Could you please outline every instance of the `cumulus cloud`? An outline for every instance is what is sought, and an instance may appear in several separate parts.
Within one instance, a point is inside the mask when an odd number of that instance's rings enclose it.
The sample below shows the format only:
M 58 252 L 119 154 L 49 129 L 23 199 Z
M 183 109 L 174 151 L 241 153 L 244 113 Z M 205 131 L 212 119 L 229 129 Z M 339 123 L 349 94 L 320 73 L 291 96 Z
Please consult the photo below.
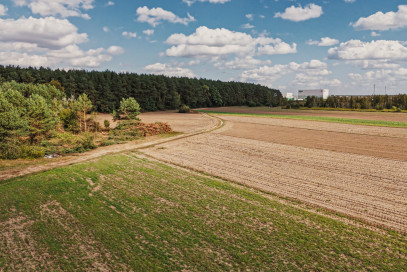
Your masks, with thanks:
M 255 38 L 246 33 L 231 31 L 224 28 L 211 29 L 201 25 L 193 34 L 187 36 L 184 34 L 172 34 L 165 43 L 173 45 L 171 48 L 167 49 L 165 53 L 167 56 L 178 57 L 219 57 L 234 54 L 240 57 L 249 56 L 253 56 L 256 54 L 262 55 L 281 54 L 294 53 L 296 50 L 296 44 L 294 43 L 290 45 L 279 39 L 276 39 L 264 37 Z
M 88 41 L 88 36 L 84 33 L 78 33 L 78 29 L 66 19 L 58 19 L 53 17 L 37 18 L 30 17 L 28 18 L 23 17 L 17 20 L 11 19 L 4 20 L 0 19 L 0 62 L 13 65 L 30 66 L 69 67 L 99 67 L 103 62 L 111 60 L 113 55 L 122 53 L 119 47 L 113 46 L 107 49 L 99 48 L 97 49 L 83 50 L 77 45 Z
M 218 4 L 223 4 L 232 0 L 183 0 L 184 3 L 188 4 L 188 6 L 190 6 L 196 2 L 206 2 Z
M 6 15 L 6 14 L 8 10 L 9 9 L 5 6 L 1 4 L 0 5 L 0 16 L 2 16 Z
M 347 61 L 347 63 L 361 68 L 365 70 L 378 69 L 395 69 L 400 68 L 400 64 L 398 63 L 393 63 L 389 60 L 383 59 L 385 60 L 357 60 Z
M 105 51 L 108 53 L 112 55 L 120 55 L 124 53 L 125 52 L 123 48 L 119 46 L 111 46 Z
M 312 3 L 304 7 L 303 8 L 300 4 L 298 7 L 293 6 L 287 7 L 283 13 L 277 12 L 274 17 L 276 18 L 280 18 L 291 21 L 298 22 L 307 20 L 320 17 L 323 13 L 322 7 Z
M 125 31 L 123 33 L 122 31 L 122 36 L 130 38 L 135 38 L 137 37 L 137 33 L 133 32 L 129 32 Z
M 245 23 L 247 24 L 243 24 L 241 27 L 245 29 L 250 29 L 255 27 L 249 23 Z
M 327 37 L 322 37 L 320 41 L 316 41 L 310 40 L 306 43 L 310 45 L 327 46 L 332 46 L 337 44 L 340 42 L 336 39 L 335 39 Z
M 253 20 L 253 16 L 254 18 L 253 14 L 246 14 L 245 17 L 250 20 Z
M 109 32 L 109 28 L 105 26 L 102 28 L 104 32 Z
M 343 0 L 347 3 L 352 3 L 356 2 L 356 0 Z
M 368 17 L 363 17 L 359 18 L 356 22 L 351 24 L 355 29 L 360 30 L 386 30 L 407 27 L 407 5 L 398 5 L 398 12 L 389 11 L 391 12 L 384 13 L 380 11 Z
M 220 61 L 216 62 L 214 66 L 219 68 L 222 69 L 231 69 L 235 70 L 244 69 L 251 69 L 259 66 L 270 65 L 272 62 L 269 60 L 262 60 L 256 59 L 251 56 L 246 56 L 241 58 L 237 57 L 235 59 L 228 61 Z
M 108 1 L 106 5 L 108 6 L 112 6 L 116 4 L 112 1 Z
M 240 75 L 240 80 L 245 81 L 258 83 L 270 86 L 272 86 L 277 79 L 290 74 L 295 75 L 295 79 L 290 84 L 291 86 L 314 87 L 315 84 L 320 84 L 324 82 L 324 86 L 328 85 L 327 82 L 332 81 L 331 84 L 338 84 L 338 80 L 333 81 L 325 78 L 332 73 L 327 68 L 327 64 L 318 60 L 310 60 L 312 61 L 301 63 L 291 62 L 288 64 L 279 64 L 272 66 L 266 65 L 253 69 L 245 71 Z
M 155 29 L 148 29 L 146 30 L 141 31 L 144 33 L 142 34 L 144 34 L 148 36 L 149 36 L 153 35 L 155 31 L 153 30 Z
M 53 17 L 39 18 L 39 19 L 31 17 L 27 18 L 23 17 L 17 20 L 11 19 L 6 19 L 4 20 L 0 19 L 0 41 L 9 42 L 23 42 L 35 44 L 39 47 L 53 49 L 64 47 L 71 44 L 79 44 L 88 41 L 87 34 L 77 32 L 78 28 L 65 19 L 57 19 Z
M 163 9 L 159 7 L 150 9 L 146 6 L 142 7 L 139 7 L 136 12 L 137 16 L 138 16 L 137 21 L 141 22 L 145 22 L 149 24 L 154 27 L 155 27 L 163 21 L 167 21 L 173 23 L 178 23 L 182 24 L 187 25 L 191 22 L 195 21 L 195 18 L 188 13 L 186 18 L 181 18 L 169 11 Z
M 399 41 L 387 40 L 380 40 L 368 42 L 363 42 L 359 40 L 352 40 L 342 43 L 337 47 L 331 48 L 328 50 L 328 54 L 329 58 L 333 59 L 352 60 L 377 60 L 382 59 L 399 61 L 397 60 L 407 60 L 407 47 Z
M 174 67 L 168 64 L 158 63 L 154 63 L 156 64 L 147 65 L 144 69 L 149 73 L 162 75 L 178 77 L 188 77 L 193 78 L 197 76 L 189 69 L 180 67 Z
M 13 0 L 17 6 L 25 6 L 29 7 L 34 14 L 39 14 L 43 16 L 50 16 L 48 15 L 57 16 L 61 16 L 62 18 L 71 17 L 81 17 L 85 19 L 90 19 L 89 15 L 80 11 L 83 10 L 88 10 L 94 8 L 93 4 L 94 0 L 55 0 L 51 1 L 47 0 Z

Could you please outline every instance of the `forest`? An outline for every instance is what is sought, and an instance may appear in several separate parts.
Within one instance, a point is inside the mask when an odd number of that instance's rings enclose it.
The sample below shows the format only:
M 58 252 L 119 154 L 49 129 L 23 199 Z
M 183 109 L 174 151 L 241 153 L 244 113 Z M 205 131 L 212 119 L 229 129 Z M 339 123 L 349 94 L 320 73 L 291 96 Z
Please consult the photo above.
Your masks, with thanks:
M 325 108 L 359 109 L 371 109 L 380 111 L 383 110 L 391 110 L 398 111 L 407 110 L 407 94 L 399 94 L 397 95 L 381 95 L 359 96 L 337 96 L 333 95 L 328 97 L 328 99 L 324 100 L 322 98 L 318 98 L 314 96 L 308 97 L 304 103 L 303 101 L 304 106 L 310 108 L 314 108 L 318 107 Z M 297 102 L 293 102 L 289 104 L 292 107 Z
M 122 98 L 134 97 L 140 105 L 142 111 L 152 111 L 172 109 L 177 109 L 180 105 L 185 104 L 192 108 L 222 106 L 280 106 L 283 100 L 280 91 L 256 84 L 236 82 L 226 82 L 203 79 L 180 77 L 169 77 L 161 75 L 153 75 L 129 73 L 118 73 L 110 71 L 61 70 L 59 69 L 53 70 L 49 68 L 23 68 L 12 66 L 0 66 L 0 83 L 14 81 L 21 83 L 46 84 L 50 82 L 65 93 L 66 97 L 79 97 L 84 92 L 93 103 L 95 111 L 109 113 L 118 108 Z

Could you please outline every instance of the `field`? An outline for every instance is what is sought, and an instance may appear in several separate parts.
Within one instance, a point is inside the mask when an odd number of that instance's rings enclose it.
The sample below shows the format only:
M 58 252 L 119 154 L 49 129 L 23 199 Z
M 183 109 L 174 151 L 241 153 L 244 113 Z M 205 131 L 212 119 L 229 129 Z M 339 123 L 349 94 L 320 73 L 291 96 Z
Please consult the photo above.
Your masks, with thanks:
M 298 207 L 281 199 L 246 188 L 172 167 L 144 158 L 137 153 L 126 153 L 115 155 L 109 155 L 92 162 L 52 170 L 47 172 L 0 182 L 0 271 L 62 271 L 150 271 L 154 270 L 189 271 L 259 270 L 264 271 L 401 271 L 407 263 L 407 240 L 403 235 L 384 231 L 379 232 L 344 222 Z
M 28 163 L 20 167 L 0 168 L 0 271 L 73 271 L 230 271 L 404 271 L 407 263 L 407 128 L 372 126 L 293 119 L 272 118 L 255 115 L 267 109 L 239 108 L 250 113 L 249 117 L 240 112 L 236 115 L 215 114 L 211 116 L 200 114 L 178 114 L 173 112 L 143 113 L 142 120 L 146 122 L 167 121 L 179 134 L 167 138 L 158 137 L 99 149 L 77 156 L 69 156 L 48 162 Z M 405 114 L 375 113 L 379 115 L 372 120 L 404 122 Z M 365 113 L 351 112 L 350 119 L 366 119 Z M 330 113 L 319 111 L 322 117 Z
M 407 147 L 406 142 L 407 132 L 406 128 L 392 128 L 297 120 L 238 115 L 225 115 L 221 114 L 217 116 L 225 120 L 226 125 L 219 130 L 155 146 L 144 151 L 148 155 L 171 163 L 188 167 L 195 170 L 201 171 L 265 191 L 294 199 L 364 221 L 370 224 L 385 227 L 407 233 Z

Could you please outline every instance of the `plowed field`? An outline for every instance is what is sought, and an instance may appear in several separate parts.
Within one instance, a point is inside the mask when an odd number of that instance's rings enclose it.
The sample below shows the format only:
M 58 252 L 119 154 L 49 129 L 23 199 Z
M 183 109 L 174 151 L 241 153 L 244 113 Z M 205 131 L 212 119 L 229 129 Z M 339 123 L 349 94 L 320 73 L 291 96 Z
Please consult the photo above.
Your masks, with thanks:
M 258 117 L 228 116 L 221 116 L 227 122 L 223 128 L 211 132 L 161 144 L 144 150 L 145 153 L 155 158 L 205 172 L 272 193 L 288 197 L 356 218 L 374 225 L 384 226 L 407 233 L 407 130 L 374 127 L 292 120 L 281 120 Z

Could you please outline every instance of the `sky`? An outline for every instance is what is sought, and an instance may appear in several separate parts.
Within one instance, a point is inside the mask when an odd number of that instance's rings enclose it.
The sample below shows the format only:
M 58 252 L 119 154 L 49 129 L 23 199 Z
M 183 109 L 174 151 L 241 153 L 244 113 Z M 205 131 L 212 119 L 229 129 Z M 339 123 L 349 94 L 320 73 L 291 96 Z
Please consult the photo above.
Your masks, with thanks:
M 390 94 L 407 93 L 407 1 L 392 0 L 219 0 L 0 0 L 0 64 L 6 65 L 76 69 L 157 74 L 203 78 L 226 81 L 240 81 L 260 84 L 286 92 L 296 92 L 301 89 L 329 88 L 331 94 Z

